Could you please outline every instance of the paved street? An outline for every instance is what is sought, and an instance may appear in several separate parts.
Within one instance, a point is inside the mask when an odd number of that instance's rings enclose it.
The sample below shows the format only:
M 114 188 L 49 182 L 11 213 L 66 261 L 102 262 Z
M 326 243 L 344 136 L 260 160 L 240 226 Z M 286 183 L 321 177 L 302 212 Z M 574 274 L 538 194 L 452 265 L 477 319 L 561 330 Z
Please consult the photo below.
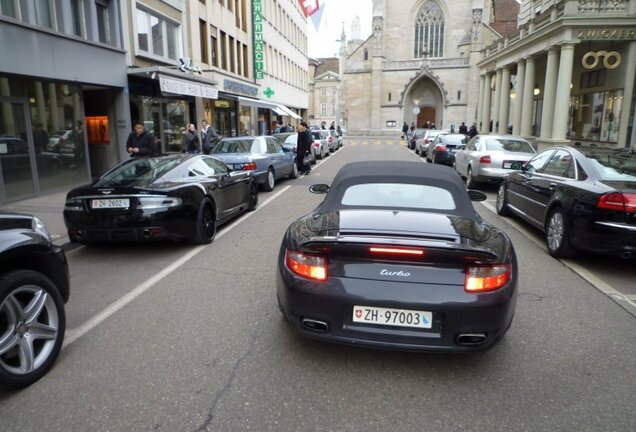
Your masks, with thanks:
M 275 287 L 275 264 L 282 235 L 290 222 L 313 209 L 323 197 L 308 193 L 308 185 L 330 181 L 343 164 L 357 160 L 418 160 L 398 140 L 346 138 L 345 147 L 323 161 L 308 176 L 280 182 L 272 193 L 261 193 L 259 209 L 222 228 L 212 244 L 204 246 L 164 244 L 79 247 L 68 254 L 72 276 L 72 293 L 67 308 L 67 342 L 54 368 L 42 380 L 19 392 L 0 393 L 0 431 L 373 431 L 378 430 L 495 431 L 636 431 L 635 388 L 636 318 L 630 308 L 636 297 L 633 263 L 588 255 L 564 263 L 548 256 L 540 234 L 518 220 L 501 218 L 493 212 L 495 190 L 487 190 L 490 200 L 476 206 L 483 218 L 507 231 L 516 248 L 520 266 L 520 291 L 516 316 L 504 340 L 492 350 L 478 355 L 433 355 L 382 351 L 327 344 L 301 339 L 290 330 L 277 309 Z M 572 269 L 579 268 L 605 284 L 596 288 Z

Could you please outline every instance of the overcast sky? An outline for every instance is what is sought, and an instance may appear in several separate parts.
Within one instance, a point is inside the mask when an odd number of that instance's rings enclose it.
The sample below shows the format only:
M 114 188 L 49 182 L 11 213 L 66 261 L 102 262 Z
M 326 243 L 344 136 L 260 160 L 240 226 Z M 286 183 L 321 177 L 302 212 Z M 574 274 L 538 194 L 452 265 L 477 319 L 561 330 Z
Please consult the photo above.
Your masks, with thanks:
M 372 0 L 319 0 L 319 4 L 324 8 L 323 15 L 320 23 L 319 32 L 316 31 L 313 23 L 311 17 L 307 19 L 307 23 L 309 56 L 315 58 L 337 56 L 339 49 L 339 43 L 335 41 L 340 38 L 342 30 L 342 23 L 344 22 L 347 38 L 351 39 L 351 23 L 356 15 L 360 17 L 361 31 L 361 38 L 365 39 L 371 34 L 372 18 Z

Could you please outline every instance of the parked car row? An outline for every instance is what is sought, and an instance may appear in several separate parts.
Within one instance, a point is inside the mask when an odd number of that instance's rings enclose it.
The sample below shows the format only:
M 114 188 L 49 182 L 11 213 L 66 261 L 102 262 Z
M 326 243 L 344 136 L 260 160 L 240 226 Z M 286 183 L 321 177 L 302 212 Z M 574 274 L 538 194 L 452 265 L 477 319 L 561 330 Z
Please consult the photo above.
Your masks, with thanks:
M 515 215 L 544 232 L 548 252 L 555 257 L 571 257 L 581 250 L 621 257 L 627 259 L 636 257 L 636 157 L 631 149 L 612 150 L 595 147 L 551 147 L 538 154 L 532 145 L 522 137 L 510 135 L 478 135 L 467 141 L 460 135 L 441 132 L 427 147 L 420 147 L 420 154 L 432 163 L 452 166 L 466 182 L 466 187 L 471 190 L 487 184 L 497 186 L 497 212 L 503 216 Z

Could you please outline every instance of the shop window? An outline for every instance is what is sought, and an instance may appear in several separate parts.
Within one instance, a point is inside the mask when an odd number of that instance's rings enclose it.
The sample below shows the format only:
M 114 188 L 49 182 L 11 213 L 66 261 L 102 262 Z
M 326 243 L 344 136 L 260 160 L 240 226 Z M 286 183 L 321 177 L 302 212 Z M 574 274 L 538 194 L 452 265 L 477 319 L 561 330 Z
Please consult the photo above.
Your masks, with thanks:
M 230 68 L 229 69 L 232 73 L 236 73 L 235 42 L 235 41 L 234 37 L 230 36 L 229 37 L 229 64 Z
M 83 8 L 83 4 L 82 0 L 71 0 L 70 4 L 70 8 L 72 21 L 71 20 L 72 28 L 72 34 L 82 37 L 85 35 L 85 31 L 83 15 L 84 13 Z
M 228 70 L 227 59 L 227 54 L 226 49 L 227 51 L 226 45 L 227 47 L 226 41 L 227 37 L 225 32 L 221 31 L 220 34 L 220 44 L 221 68 L 224 70 Z
M 244 76 L 249 79 L 249 58 L 248 49 L 247 45 L 243 44 L 243 56 L 244 72 Z
M 217 51 L 218 53 L 217 36 L 217 29 L 211 25 L 210 32 L 211 55 L 211 64 L 218 67 L 218 58 Z
M 97 22 L 98 38 L 100 42 L 107 44 L 111 44 L 111 32 L 109 19 L 108 8 L 108 3 L 96 2 Z
M 569 120 L 567 137 L 570 139 L 580 139 L 613 143 L 617 143 L 620 124 L 623 98 L 623 90 L 615 90 L 617 91 L 600 92 L 574 96 L 570 98 Z
M 207 33 L 207 23 L 203 20 L 199 20 L 200 44 L 200 49 L 201 61 L 204 63 L 208 63 L 209 59 L 208 58 Z

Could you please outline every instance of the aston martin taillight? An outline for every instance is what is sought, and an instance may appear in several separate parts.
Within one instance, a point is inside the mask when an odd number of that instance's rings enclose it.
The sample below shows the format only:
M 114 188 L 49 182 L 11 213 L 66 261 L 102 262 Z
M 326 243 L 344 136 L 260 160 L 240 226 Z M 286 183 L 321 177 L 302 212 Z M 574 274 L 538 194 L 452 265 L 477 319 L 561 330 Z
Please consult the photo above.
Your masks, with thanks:
M 327 266 L 326 259 L 321 256 L 305 254 L 301 252 L 287 250 L 286 252 L 285 261 L 288 268 L 295 274 L 302 277 L 319 281 L 325 281 L 327 278 Z
M 629 213 L 636 213 L 636 193 L 627 193 L 615 192 L 613 193 L 609 193 L 601 196 L 597 204 L 598 208 L 621 211 Z
M 499 289 L 511 280 L 512 276 L 512 266 L 509 264 L 498 264 L 500 265 L 476 266 L 471 266 L 466 269 L 465 290 L 466 292 L 477 293 L 493 291 Z

